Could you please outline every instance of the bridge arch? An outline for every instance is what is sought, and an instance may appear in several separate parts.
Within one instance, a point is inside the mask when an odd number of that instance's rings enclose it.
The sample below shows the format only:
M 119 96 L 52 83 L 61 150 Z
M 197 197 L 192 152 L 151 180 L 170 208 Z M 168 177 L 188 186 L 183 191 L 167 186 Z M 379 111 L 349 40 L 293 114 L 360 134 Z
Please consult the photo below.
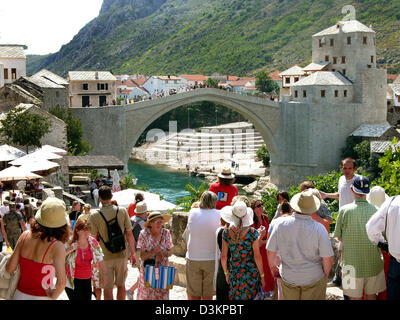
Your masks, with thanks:
M 126 152 L 124 160 L 127 164 L 132 150 L 142 133 L 156 120 L 166 113 L 172 110 L 182 106 L 203 101 L 207 101 L 219 104 L 234 110 L 242 115 L 252 123 L 261 135 L 270 153 L 271 161 L 273 161 L 278 151 L 277 142 L 275 136 L 279 126 L 279 116 L 280 108 L 278 103 L 269 100 L 233 93 L 227 91 L 216 89 L 198 89 L 170 96 L 133 104 L 125 106 L 126 134 L 125 148 Z

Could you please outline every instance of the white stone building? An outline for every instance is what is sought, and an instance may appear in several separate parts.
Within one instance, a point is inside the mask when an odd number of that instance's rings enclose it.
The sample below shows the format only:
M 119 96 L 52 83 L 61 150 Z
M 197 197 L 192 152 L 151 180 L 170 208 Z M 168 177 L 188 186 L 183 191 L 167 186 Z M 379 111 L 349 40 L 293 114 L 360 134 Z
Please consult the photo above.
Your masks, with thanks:
M 172 89 L 178 91 L 182 89 L 183 89 L 184 85 L 183 81 L 180 77 L 173 76 L 167 75 L 169 76 L 151 76 L 143 85 L 143 86 L 151 95 L 155 94 L 159 94 L 163 93 L 164 95 L 168 95 Z
M 69 71 L 67 78 L 69 82 L 70 102 L 70 108 L 87 107 L 91 106 L 96 107 L 108 105 L 116 105 L 116 95 L 117 91 L 116 86 L 116 77 L 107 71 Z
M 185 86 L 194 87 L 200 85 L 204 85 L 208 78 L 207 76 L 201 75 L 192 75 L 184 74 L 179 76 L 183 81 L 182 82 Z
M 297 82 L 305 76 L 306 76 L 306 74 L 303 69 L 300 66 L 296 65 L 280 73 L 279 75 L 282 79 L 282 85 L 280 90 L 281 94 L 282 95 L 286 95 L 290 94 L 290 90 L 291 86 Z
M 26 76 L 26 57 L 24 51 L 28 47 L 24 45 L 10 45 L 0 44 L 0 87 L 2 87 L 6 84 L 11 83 L 23 76 Z

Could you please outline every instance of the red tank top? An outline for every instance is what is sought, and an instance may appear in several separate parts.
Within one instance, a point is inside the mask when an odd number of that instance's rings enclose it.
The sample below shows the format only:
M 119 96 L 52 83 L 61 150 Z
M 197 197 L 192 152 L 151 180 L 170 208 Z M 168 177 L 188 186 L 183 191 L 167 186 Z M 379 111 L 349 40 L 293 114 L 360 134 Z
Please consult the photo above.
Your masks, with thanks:
M 55 274 L 55 269 L 53 264 L 47 264 L 43 263 L 45 257 L 50 247 L 58 240 L 54 240 L 48 247 L 42 259 L 41 263 L 36 262 L 32 260 L 24 258 L 20 253 L 19 257 L 20 273 L 21 274 L 17 289 L 23 293 L 34 296 L 47 296 L 46 292 L 42 286 L 42 283 L 48 285 L 52 285 Z M 21 251 L 25 240 L 28 232 L 22 242 Z
M 88 279 L 92 277 L 92 266 L 93 254 L 90 249 L 90 244 L 86 249 L 82 249 L 78 248 L 77 250 L 77 254 L 75 267 L 75 271 L 74 278 L 79 279 Z

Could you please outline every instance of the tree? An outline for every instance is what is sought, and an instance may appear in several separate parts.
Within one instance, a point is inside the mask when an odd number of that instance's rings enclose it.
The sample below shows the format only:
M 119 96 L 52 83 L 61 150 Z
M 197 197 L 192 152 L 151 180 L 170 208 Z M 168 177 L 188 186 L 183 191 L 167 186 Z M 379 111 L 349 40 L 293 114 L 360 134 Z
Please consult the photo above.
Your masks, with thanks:
M 379 160 L 379 166 L 382 170 L 382 173 L 379 179 L 377 179 L 378 184 L 385 189 L 386 193 L 390 196 L 392 196 L 400 194 L 400 145 L 398 145 L 398 141 L 395 137 L 392 141 L 392 145 L 385 151 L 383 156 Z
M 0 129 L 0 135 L 4 143 L 20 145 L 21 146 L 25 146 L 28 154 L 29 146 L 41 147 L 41 138 L 46 134 L 50 132 L 51 124 L 50 120 L 38 114 L 33 114 L 26 111 L 25 109 L 19 107 L 11 110 L 6 114 L 6 118 L 4 120 L 0 120 L 2 126 Z
M 270 157 L 269 152 L 265 144 L 264 144 L 257 150 L 256 154 L 257 158 L 258 158 L 262 161 L 264 166 L 267 167 L 269 167 Z
M 274 94 L 279 95 L 280 89 L 278 84 L 270 77 L 266 71 L 260 71 L 260 72 L 256 74 L 256 84 L 255 82 L 256 87 L 259 92 L 263 92 L 271 95 Z
M 63 109 L 57 106 L 50 109 L 49 112 L 65 122 L 67 126 L 67 130 L 68 150 L 70 154 L 75 155 L 83 155 L 88 153 L 91 148 L 87 141 L 82 139 L 83 131 L 82 127 L 81 120 L 72 116 L 71 110 L 67 109 Z
M 218 81 L 216 79 L 208 78 L 205 83 L 206 86 L 210 88 L 218 88 Z

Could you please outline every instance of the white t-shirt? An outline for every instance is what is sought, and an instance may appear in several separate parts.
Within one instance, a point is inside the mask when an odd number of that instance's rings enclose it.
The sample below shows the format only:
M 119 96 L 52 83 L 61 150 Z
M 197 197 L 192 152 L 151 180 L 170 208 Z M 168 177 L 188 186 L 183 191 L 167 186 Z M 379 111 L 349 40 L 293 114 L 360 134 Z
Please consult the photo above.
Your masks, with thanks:
M 0 212 L 2 218 L 4 214 L 9 212 L 9 206 L 4 206 L 4 205 L 0 207 Z
M 339 209 L 343 206 L 347 204 L 349 204 L 353 202 L 355 198 L 350 188 L 351 187 L 353 178 L 349 180 L 346 180 L 345 176 L 343 174 L 339 179 L 338 185 L 339 199 Z M 354 176 L 358 176 L 357 174 Z
M 219 210 L 213 209 L 208 209 L 194 208 L 189 212 L 188 225 L 188 240 L 186 258 L 195 261 L 209 261 L 215 259 L 216 251 L 215 237 L 216 231 L 220 226 L 220 214 Z

